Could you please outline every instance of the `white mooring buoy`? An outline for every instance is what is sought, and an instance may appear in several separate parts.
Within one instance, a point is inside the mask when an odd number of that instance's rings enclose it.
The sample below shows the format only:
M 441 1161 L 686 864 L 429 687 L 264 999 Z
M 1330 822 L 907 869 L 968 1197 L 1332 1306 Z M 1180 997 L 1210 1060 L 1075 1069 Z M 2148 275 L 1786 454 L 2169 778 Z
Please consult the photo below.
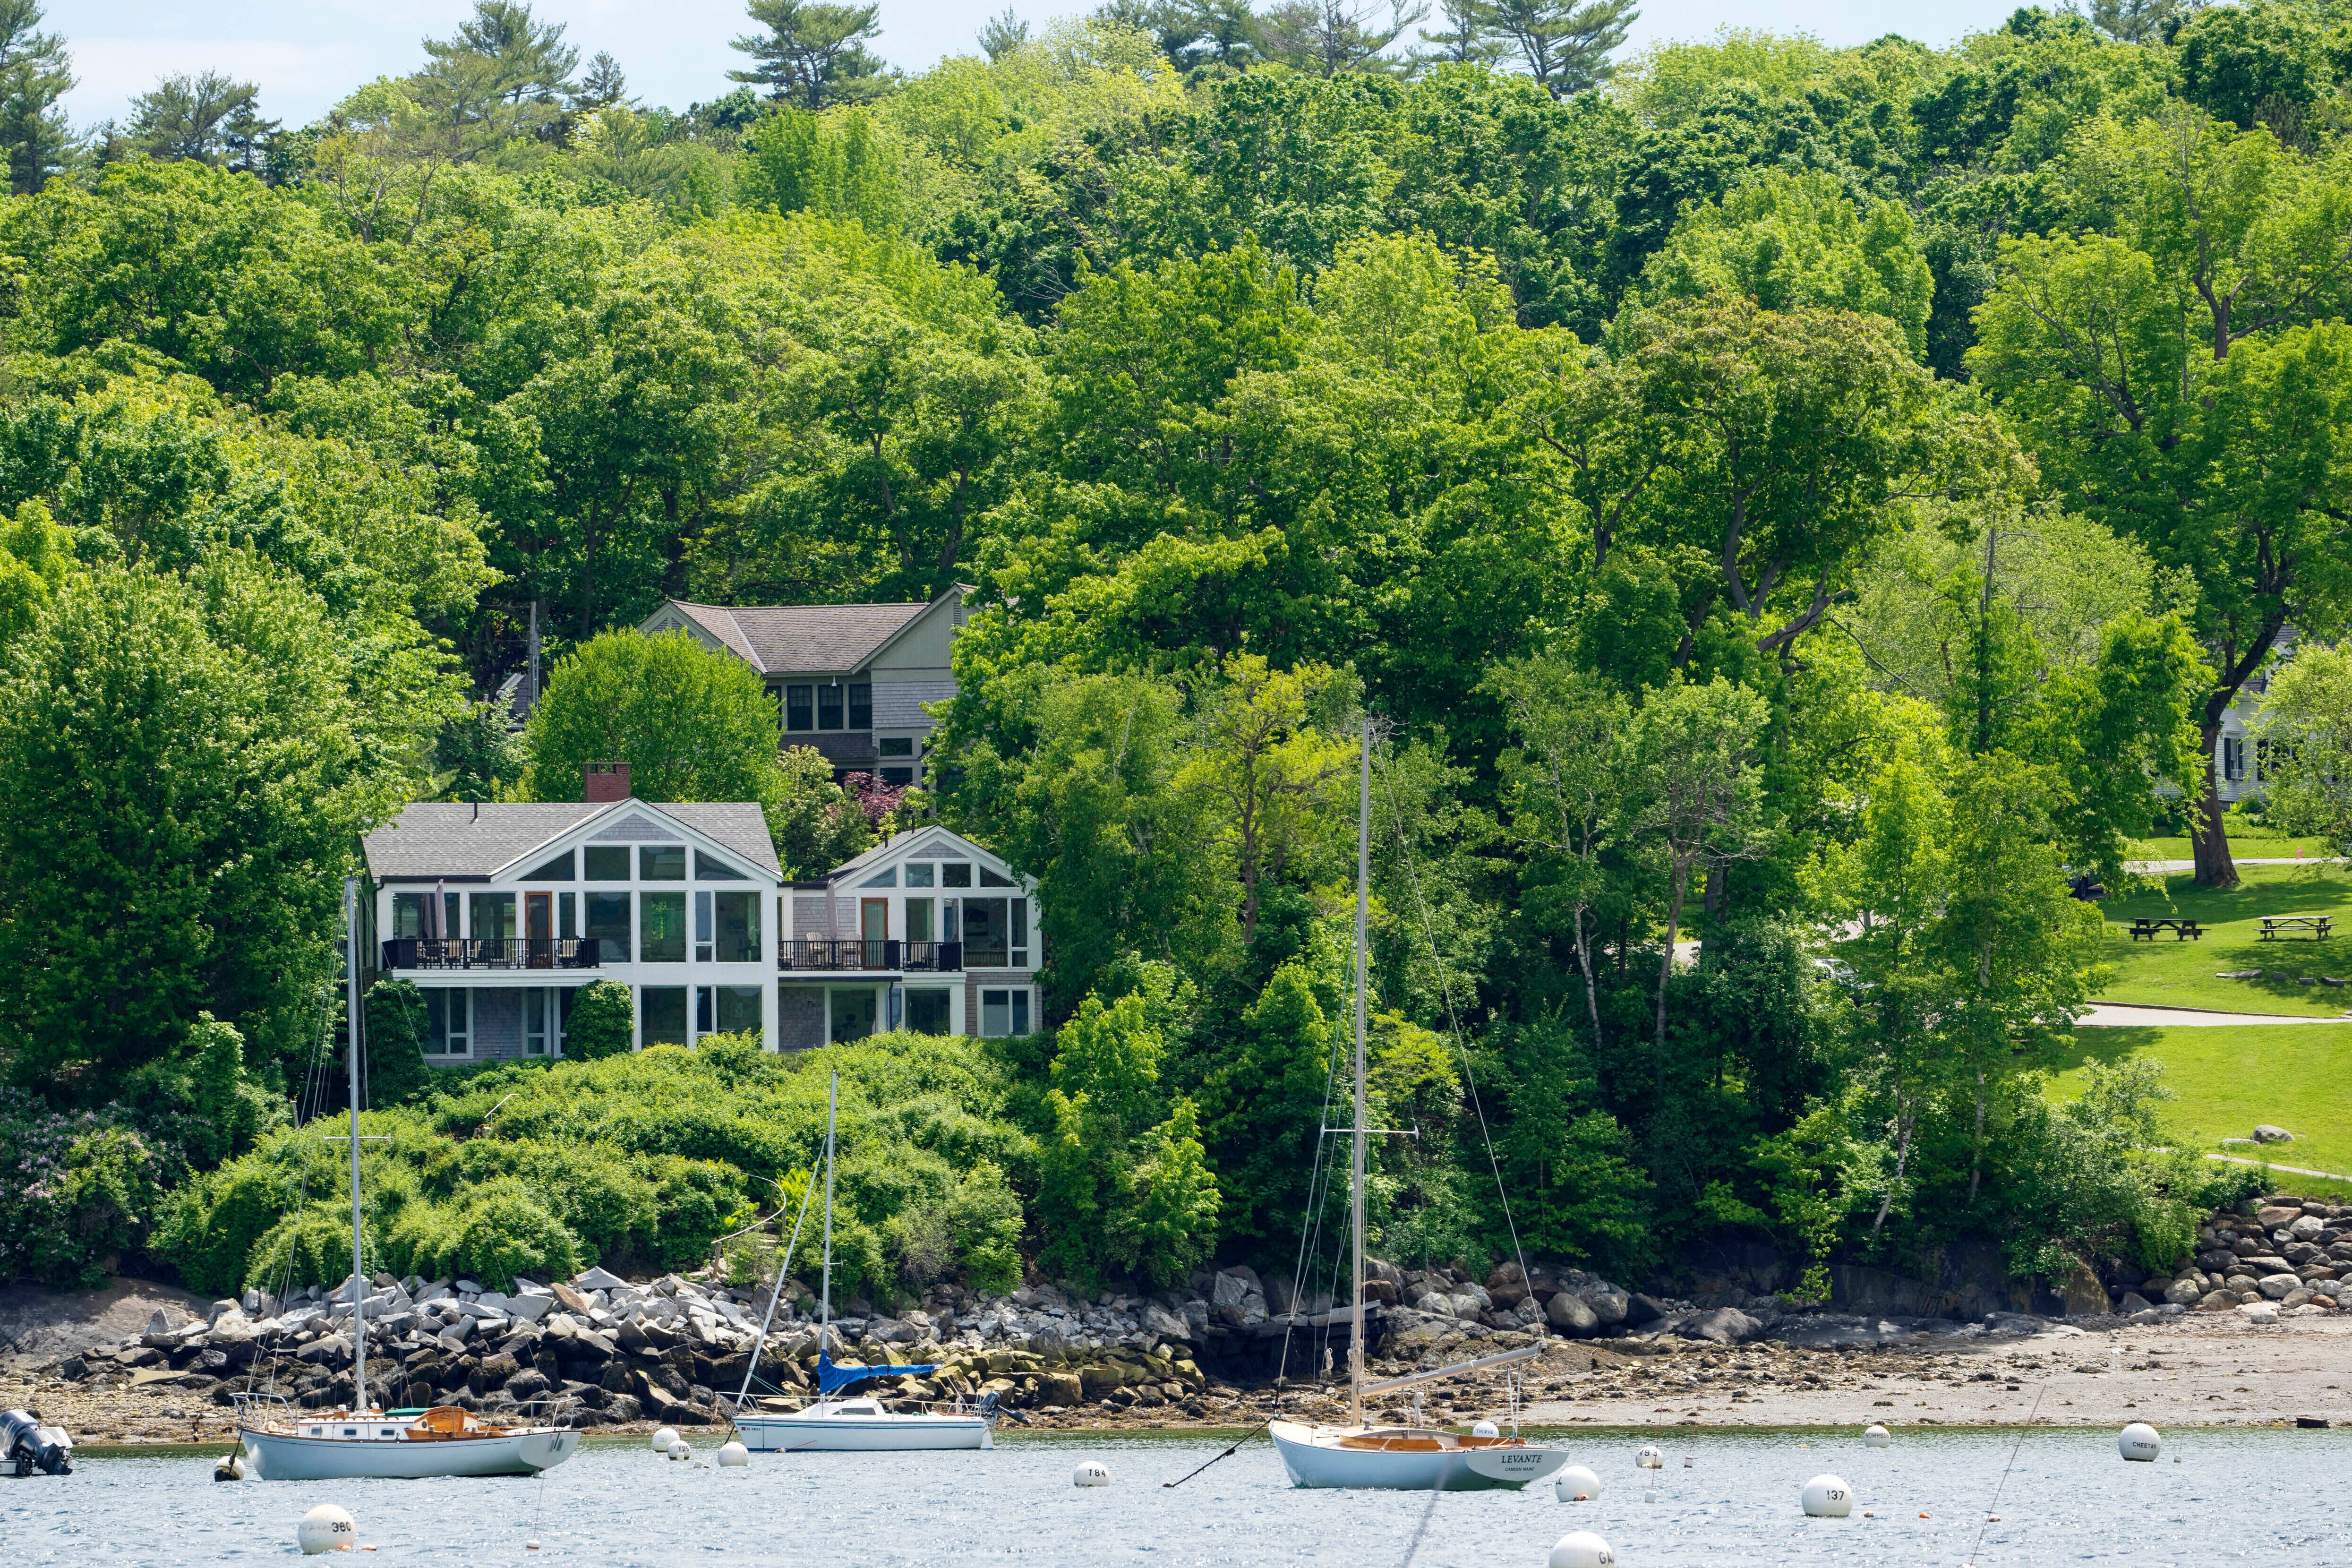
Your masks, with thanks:
M 675 1428 L 666 1426 L 656 1429 L 652 1437 L 651 1444 L 652 1451 L 659 1455 L 667 1456 L 671 1448 L 680 1441 L 679 1435 Z
M 1833 1518 L 1850 1517 L 1853 1506 L 1853 1492 L 1843 1479 L 1832 1474 L 1824 1473 L 1817 1476 L 1804 1485 L 1801 1496 L 1803 1511 L 1809 1517 Z
M 1891 1435 L 1884 1426 L 1873 1425 L 1864 1431 L 1864 1437 L 1866 1447 L 1884 1448 L 1891 1444 Z
M 1072 1485 L 1078 1488 L 1106 1487 L 1111 1484 L 1110 1472 L 1106 1465 L 1097 1460 L 1085 1460 L 1076 1466 L 1072 1474 Z
M 2154 1462 L 2158 1457 L 2161 1446 L 2160 1435 L 2155 1427 L 2144 1423 L 2133 1423 L 2123 1428 L 2118 1437 L 2118 1451 L 2126 1461 Z
M 746 1468 L 749 1462 L 748 1448 L 739 1440 L 730 1440 L 720 1447 L 717 1454 L 718 1463 L 724 1468 Z
M 1594 1532 L 1579 1531 L 1566 1534 L 1553 1546 L 1548 1559 L 1548 1568 L 1610 1568 L 1617 1562 L 1612 1551 L 1604 1539 Z
M 1555 1496 L 1561 1501 L 1593 1501 L 1599 1500 L 1601 1485 L 1595 1473 L 1588 1468 L 1571 1465 L 1559 1472 L 1555 1480 Z
M 1491 1438 L 1499 1436 L 1499 1427 L 1490 1419 L 1481 1419 L 1474 1425 L 1471 1435 L 1477 1437 Z
M 673 1442 L 667 1453 L 668 1458 L 673 1461 L 689 1461 L 693 1454 L 690 1446 L 681 1438 Z
M 216 1464 L 214 1473 L 214 1479 L 216 1482 L 228 1481 L 240 1481 L 247 1478 L 241 1449 L 236 1453 L 225 1458 Z
M 356 1542 L 356 1527 L 352 1516 L 341 1508 L 330 1504 L 322 1504 L 309 1511 L 297 1525 L 297 1543 L 303 1554 L 311 1555 L 349 1549 Z
M 1638 1468 L 1659 1469 L 1664 1467 L 1664 1456 L 1662 1450 L 1654 1445 L 1646 1445 L 1638 1450 L 1635 1460 Z

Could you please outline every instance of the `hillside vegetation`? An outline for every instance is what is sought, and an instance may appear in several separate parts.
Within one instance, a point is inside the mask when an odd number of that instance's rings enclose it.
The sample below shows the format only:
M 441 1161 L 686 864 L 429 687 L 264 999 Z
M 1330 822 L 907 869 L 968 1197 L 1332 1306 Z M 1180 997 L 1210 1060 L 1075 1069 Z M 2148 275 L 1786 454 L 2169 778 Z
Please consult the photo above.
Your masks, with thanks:
M 221 1289 L 276 1273 L 339 1276 L 331 1157 L 297 1113 L 331 1106 L 338 895 L 358 837 L 412 799 L 568 797 L 583 755 L 622 760 L 678 796 L 758 799 L 790 871 L 813 875 L 898 826 L 942 820 L 1038 880 L 1045 965 L 1039 1034 L 1007 1043 L 873 1041 L 775 1062 L 725 1046 L 440 1079 L 380 1048 L 371 1240 L 395 1272 L 675 1265 L 774 1211 L 809 1168 L 823 1068 L 840 1061 L 854 1100 L 846 1256 L 861 1278 L 1155 1281 L 1339 1244 L 1328 1106 L 1349 1030 L 1359 750 L 1371 723 L 1370 1050 L 1378 1139 L 1368 1201 L 1382 1256 L 1477 1271 L 1516 1245 L 1634 1279 L 1717 1236 L 1772 1244 L 1813 1294 L 1834 1259 L 1922 1265 L 1963 1236 L 1997 1238 L 2021 1272 L 2179 1248 L 2183 1219 L 2245 1189 L 2231 1169 L 2159 1152 L 2160 1079 L 2140 1065 L 2053 1109 L 2081 1004 L 2229 945 L 2120 952 L 2081 883 L 2134 897 L 2137 844 L 2193 839 L 2198 898 L 2243 899 L 2210 766 L 2226 709 L 2256 690 L 2280 842 L 2352 845 L 2352 46 L 2331 16 L 2273 4 L 2021 11 L 1947 47 L 1727 31 L 1624 57 L 1620 4 L 1561 54 L 1471 6 L 1448 41 L 1265 13 L 1120 4 L 906 74 L 800 35 L 816 7 L 758 6 L 740 79 L 682 109 L 648 106 L 519 0 L 483 0 L 459 30 L 302 127 L 166 80 L 124 122 L 76 138 L 26 98 L 0 227 L 0 1159 L 30 1178 L 0 1198 L 0 1264 L 57 1279 L 133 1261 Z M 735 605 L 916 600 L 971 589 L 921 788 L 901 794 L 776 742 L 755 671 L 635 626 L 667 596 Z M 520 665 L 535 612 L 551 665 L 528 727 L 487 696 Z

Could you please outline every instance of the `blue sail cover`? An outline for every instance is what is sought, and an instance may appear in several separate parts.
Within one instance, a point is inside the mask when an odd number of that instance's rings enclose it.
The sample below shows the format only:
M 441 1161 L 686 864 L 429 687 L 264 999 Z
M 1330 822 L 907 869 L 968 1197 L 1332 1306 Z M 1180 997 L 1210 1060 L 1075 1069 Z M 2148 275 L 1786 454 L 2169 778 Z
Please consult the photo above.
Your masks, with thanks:
M 821 1349 L 818 1367 L 819 1393 L 828 1394 L 866 1378 L 929 1374 L 939 1370 L 939 1363 L 922 1364 L 868 1366 L 861 1364 L 835 1364 Z

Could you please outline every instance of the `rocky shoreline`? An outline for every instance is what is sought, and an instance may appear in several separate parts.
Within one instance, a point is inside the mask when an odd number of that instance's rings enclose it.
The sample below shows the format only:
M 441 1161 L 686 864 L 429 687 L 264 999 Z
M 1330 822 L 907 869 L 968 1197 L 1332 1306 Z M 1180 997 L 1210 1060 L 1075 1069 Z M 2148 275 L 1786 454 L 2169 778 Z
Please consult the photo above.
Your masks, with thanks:
M 89 1440 L 209 1440 L 226 1435 L 239 1394 L 275 1394 L 299 1407 L 334 1407 L 353 1396 L 353 1311 L 366 1319 L 370 1393 L 387 1406 L 458 1405 L 494 1416 L 560 1401 L 589 1429 L 719 1426 L 756 1354 L 755 1393 L 768 1408 L 796 1408 L 813 1391 L 818 1346 L 808 1299 L 792 1280 L 763 1339 L 769 1288 L 672 1275 L 634 1282 L 600 1269 L 500 1293 L 467 1280 L 375 1279 L 278 1300 L 258 1290 L 189 1311 L 159 1305 L 140 1331 L 21 1364 L 18 1396 Z M 2280 1196 L 2208 1220 L 2195 1254 L 2159 1277 L 2135 1271 L 2118 1304 L 2097 1281 L 2070 1285 L 2065 1318 L 1995 1310 L 1973 1319 L 1792 1308 L 1777 1297 L 1719 1285 L 1690 1300 L 1641 1291 L 1571 1268 L 1500 1264 L 1480 1283 L 1455 1270 L 1371 1266 L 1367 1360 L 1387 1376 L 1543 1342 L 1544 1355 L 1509 1376 L 1458 1377 L 1423 1392 L 1421 1416 L 1442 1420 L 1507 1414 L 1516 1398 L 1537 1419 L 1644 1423 L 1748 1416 L 1773 1399 L 1795 1411 L 1854 1392 L 1896 1365 L 2093 1332 L 2147 1334 L 2196 1321 L 2228 1334 L 2312 1318 L 2351 1322 L 2337 1309 L 2338 1271 L 2352 1272 L 2352 1207 Z M 1329 1380 L 1346 1363 L 1349 1315 L 1328 1300 L 1237 1268 L 1195 1276 L 1190 1289 L 1144 1296 L 1036 1283 L 1002 1298 L 940 1285 L 919 1302 L 887 1313 L 855 1298 L 841 1304 L 828 1349 L 835 1360 L 939 1368 L 879 1381 L 884 1398 L 912 1403 L 995 1396 L 1018 1423 L 1042 1427 L 1252 1425 L 1278 1411 L 1327 1416 L 1339 1407 Z M 1712 1370 L 1746 1391 L 1708 1405 L 1635 1406 L 1652 1395 L 1710 1390 Z M 1404 1420 L 1416 1406 L 1390 1399 L 1379 1413 Z

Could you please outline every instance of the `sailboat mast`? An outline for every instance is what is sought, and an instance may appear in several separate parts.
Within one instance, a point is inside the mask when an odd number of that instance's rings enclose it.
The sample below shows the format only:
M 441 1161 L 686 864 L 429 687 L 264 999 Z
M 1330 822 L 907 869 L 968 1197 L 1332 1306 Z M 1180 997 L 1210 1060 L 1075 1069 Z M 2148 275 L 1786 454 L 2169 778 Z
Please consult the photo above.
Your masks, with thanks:
M 1355 929 L 1353 1037 L 1353 1091 L 1354 1117 L 1351 1142 L 1352 1319 L 1349 1349 L 1350 1393 L 1350 1425 L 1363 1426 L 1365 1195 L 1366 1183 L 1366 951 L 1368 921 L 1370 752 L 1372 728 L 1369 718 L 1363 724 L 1360 746 L 1358 889 Z
M 825 1185 L 819 1345 L 820 1354 L 824 1353 L 829 1334 L 829 1285 L 835 1182 L 835 1116 L 838 1075 L 836 1070 L 829 1078 L 827 1131 L 825 1143 Z
M 357 923 L 358 878 L 345 878 L 347 1022 L 351 1178 L 352 1206 L 352 1256 L 355 1392 L 354 1413 L 363 1415 L 368 1409 L 365 1366 L 366 1341 L 363 1309 L 367 1292 L 363 1271 L 360 1133 L 361 1085 L 361 1037 L 359 1013 L 359 957 Z

